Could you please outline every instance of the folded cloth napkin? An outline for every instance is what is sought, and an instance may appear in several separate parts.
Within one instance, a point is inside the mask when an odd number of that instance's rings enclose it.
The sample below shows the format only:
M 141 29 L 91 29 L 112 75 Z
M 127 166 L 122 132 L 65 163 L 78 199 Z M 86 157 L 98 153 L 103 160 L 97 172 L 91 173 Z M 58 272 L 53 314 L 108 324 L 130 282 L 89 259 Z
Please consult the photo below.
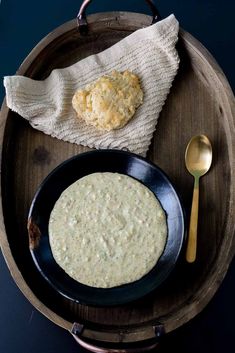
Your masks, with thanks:
M 107 148 L 124 149 L 145 156 L 151 141 L 159 115 L 168 94 L 179 65 L 179 58 L 175 46 L 178 38 L 179 24 L 173 14 L 165 19 L 153 25 L 136 31 L 106 50 L 95 55 L 90 56 L 66 68 L 53 70 L 48 78 L 43 81 L 38 81 L 22 76 L 8 76 L 4 78 L 4 85 L 6 89 L 6 99 L 8 107 L 29 121 L 32 127 L 56 138 L 94 148 L 101 149 Z M 137 110 L 134 116 L 124 128 L 103 133 L 94 127 L 86 125 L 84 121 L 76 116 L 71 103 L 73 95 L 77 89 L 82 89 L 88 84 L 105 74 L 109 73 L 114 69 L 120 71 L 130 70 L 139 76 L 144 95 L 144 102 Z

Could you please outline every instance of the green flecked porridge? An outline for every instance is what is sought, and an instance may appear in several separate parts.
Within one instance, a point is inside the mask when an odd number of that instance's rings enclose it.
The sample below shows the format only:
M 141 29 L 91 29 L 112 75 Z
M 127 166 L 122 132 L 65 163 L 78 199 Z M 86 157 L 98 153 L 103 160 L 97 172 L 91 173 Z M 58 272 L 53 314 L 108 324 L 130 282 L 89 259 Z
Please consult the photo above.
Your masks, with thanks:
M 132 282 L 141 278 L 153 268 L 164 250 L 167 236 L 166 216 L 159 202 L 151 191 L 139 182 L 128 176 L 116 173 L 93 173 L 80 179 L 68 187 L 61 195 L 57 201 L 51 213 L 49 223 L 49 238 L 52 251 L 55 260 L 62 269 L 71 277 L 79 282 L 93 287 L 108 288 Z

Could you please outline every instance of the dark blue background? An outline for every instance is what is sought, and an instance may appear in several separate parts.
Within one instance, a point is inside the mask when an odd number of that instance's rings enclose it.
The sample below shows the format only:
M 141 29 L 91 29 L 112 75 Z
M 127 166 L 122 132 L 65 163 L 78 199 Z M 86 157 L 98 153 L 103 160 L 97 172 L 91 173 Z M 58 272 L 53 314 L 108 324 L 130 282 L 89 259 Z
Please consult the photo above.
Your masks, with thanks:
M 0 254 L 0 353 L 62 353 L 85 352 L 80 349 L 67 332 L 59 328 L 35 310 L 20 292 L 13 281 L 3 259 Z M 38 1 L 22 0 L 2 0 L 0 6 L 0 76 L 14 74 L 21 62 L 39 40 L 56 27 L 76 16 L 81 1 L 69 0 L 42 0 Z M 160 0 L 156 2 L 163 18 L 173 12 L 180 22 L 182 28 L 188 31 L 203 43 L 219 63 L 228 79 L 234 91 L 235 88 L 235 24 L 235 0 Z M 184 353 L 235 353 L 235 326 L 234 322 L 235 312 L 235 261 L 233 261 L 224 281 L 215 296 L 205 309 L 193 320 L 181 328 L 169 335 L 159 351 L 163 353 L 177 351 Z M 90 13 L 114 10 L 122 10 L 149 13 L 148 9 L 144 1 L 124 0 L 113 1 L 103 0 L 94 0 L 89 9 Z M 4 90 L 1 84 L 0 89 L 0 101 L 4 95 Z

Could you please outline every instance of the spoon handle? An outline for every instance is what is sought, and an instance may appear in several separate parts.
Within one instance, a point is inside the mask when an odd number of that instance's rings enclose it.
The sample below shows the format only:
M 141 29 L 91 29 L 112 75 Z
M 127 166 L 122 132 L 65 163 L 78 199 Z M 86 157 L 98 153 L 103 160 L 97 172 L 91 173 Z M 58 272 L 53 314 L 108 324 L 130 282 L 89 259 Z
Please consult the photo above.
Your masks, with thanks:
M 196 257 L 197 241 L 197 233 L 198 217 L 199 197 L 199 178 L 195 176 L 192 204 L 190 220 L 189 232 L 188 239 L 186 254 L 186 258 L 187 262 L 191 263 L 195 261 Z

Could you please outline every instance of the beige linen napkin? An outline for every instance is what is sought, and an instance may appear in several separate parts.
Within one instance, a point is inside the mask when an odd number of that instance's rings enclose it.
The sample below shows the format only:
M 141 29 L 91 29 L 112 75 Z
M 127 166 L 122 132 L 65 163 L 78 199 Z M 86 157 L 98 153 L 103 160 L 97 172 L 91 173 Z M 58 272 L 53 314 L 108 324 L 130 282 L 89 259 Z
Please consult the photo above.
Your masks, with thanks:
M 6 99 L 8 107 L 29 121 L 32 127 L 59 139 L 99 149 L 112 148 L 128 150 L 145 156 L 151 141 L 159 115 L 168 94 L 179 65 L 179 58 L 175 47 L 178 37 L 179 24 L 173 14 L 169 17 L 153 25 L 136 31 L 111 47 L 98 54 L 90 56 L 64 69 L 54 69 L 48 78 L 43 81 L 37 81 L 21 76 L 8 76 L 4 78 L 4 85 L 6 89 Z M 91 126 L 87 126 L 83 121 L 76 116 L 71 104 L 72 97 L 76 90 L 82 88 L 102 75 L 109 73 L 115 69 L 119 71 L 130 70 L 137 74 L 140 78 L 142 88 L 144 92 L 144 102 L 137 110 L 131 121 L 121 129 L 103 133 Z

